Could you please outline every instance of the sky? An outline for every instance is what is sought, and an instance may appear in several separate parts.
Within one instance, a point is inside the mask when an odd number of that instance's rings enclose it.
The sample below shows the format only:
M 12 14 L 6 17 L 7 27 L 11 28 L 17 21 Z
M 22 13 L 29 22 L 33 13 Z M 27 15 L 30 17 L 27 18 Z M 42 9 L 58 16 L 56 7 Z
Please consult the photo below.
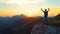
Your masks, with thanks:
M 11 16 L 23 14 L 30 17 L 33 16 L 43 16 L 44 15 L 42 11 L 40 10 L 42 7 L 43 11 L 45 8 L 47 8 L 45 9 L 50 8 L 49 13 L 48 15 L 51 16 L 55 16 L 59 14 L 60 14 L 60 0 L 0 0 L 0 16 Z

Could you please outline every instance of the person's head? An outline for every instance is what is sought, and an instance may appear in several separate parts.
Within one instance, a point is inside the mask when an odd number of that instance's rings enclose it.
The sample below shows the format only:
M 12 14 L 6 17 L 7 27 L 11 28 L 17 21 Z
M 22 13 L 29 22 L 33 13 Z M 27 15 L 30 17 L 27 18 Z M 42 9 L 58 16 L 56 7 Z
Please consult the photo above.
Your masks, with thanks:
M 44 10 L 47 11 L 47 9 Z

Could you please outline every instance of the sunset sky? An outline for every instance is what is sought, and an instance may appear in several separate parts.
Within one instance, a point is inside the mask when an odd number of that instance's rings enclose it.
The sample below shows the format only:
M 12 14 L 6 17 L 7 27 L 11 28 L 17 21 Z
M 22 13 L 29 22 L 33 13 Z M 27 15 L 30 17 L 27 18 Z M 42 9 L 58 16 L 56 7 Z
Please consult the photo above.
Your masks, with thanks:
M 39 9 L 44 8 L 42 9 L 46 8 L 50 8 L 49 15 L 50 16 L 55 16 L 60 13 L 60 0 L 0 0 L 0 16 L 11 16 L 23 14 L 27 16 L 43 16 L 43 12 Z

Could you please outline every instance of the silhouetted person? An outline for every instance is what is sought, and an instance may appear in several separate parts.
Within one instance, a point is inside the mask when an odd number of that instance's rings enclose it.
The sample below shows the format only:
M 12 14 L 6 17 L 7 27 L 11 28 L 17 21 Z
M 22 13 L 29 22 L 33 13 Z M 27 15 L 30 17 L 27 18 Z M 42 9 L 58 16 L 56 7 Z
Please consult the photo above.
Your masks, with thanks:
M 44 11 L 44 18 L 47 18 L 48 16 L 48 15 L 49 7 L 47 11 L 47 9 L 42 10 L 42 7 L 41 9 L 43 13 Z

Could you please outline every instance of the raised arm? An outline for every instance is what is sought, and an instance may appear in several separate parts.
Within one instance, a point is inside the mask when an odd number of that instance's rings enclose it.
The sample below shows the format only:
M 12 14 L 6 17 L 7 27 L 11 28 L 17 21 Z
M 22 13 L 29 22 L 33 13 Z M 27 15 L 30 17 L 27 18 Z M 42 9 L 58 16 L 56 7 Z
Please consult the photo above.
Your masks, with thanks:
M 42 9 L 41 7 L 41 11 L 44 12 Z
M 50 9 L 51 8 L 48 8 L 48 12 Z

